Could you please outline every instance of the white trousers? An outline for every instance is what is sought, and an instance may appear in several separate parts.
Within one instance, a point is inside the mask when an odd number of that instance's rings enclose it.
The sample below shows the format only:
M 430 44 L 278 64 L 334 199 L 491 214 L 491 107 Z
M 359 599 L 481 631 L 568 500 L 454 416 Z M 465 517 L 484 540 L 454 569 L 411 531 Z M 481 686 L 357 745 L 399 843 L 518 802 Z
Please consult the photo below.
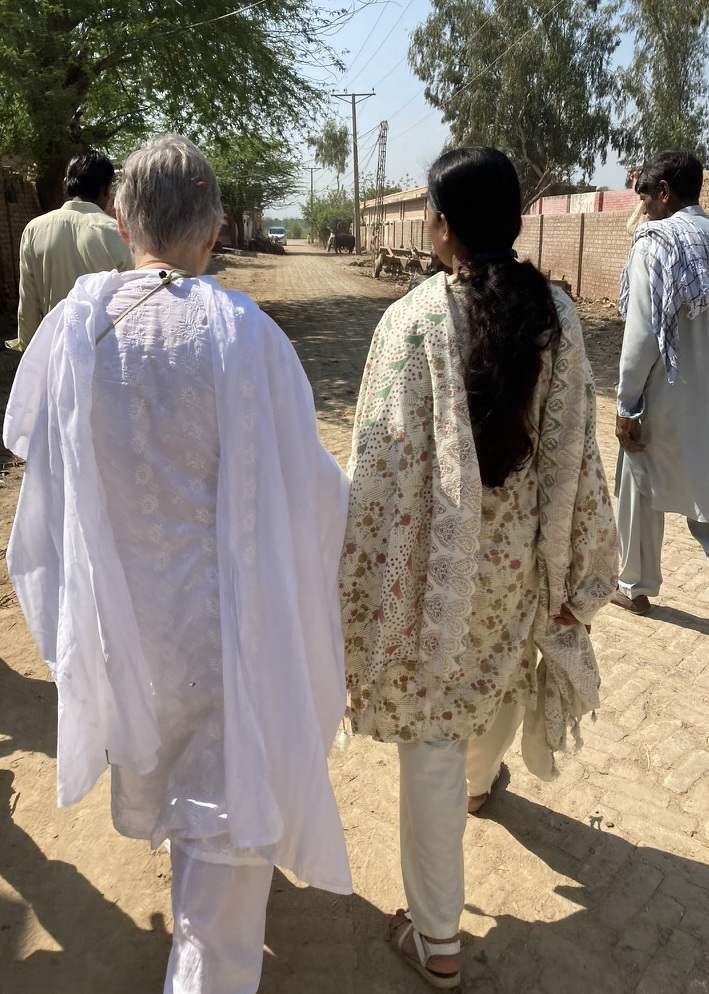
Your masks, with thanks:
M 468 796 L 480 796 L 489 790 L 523 717 L 524 707 L 511 703 L 501 707 L 493 723 L 485 735 L 455 742 L 440 741 L 406 743 L 399 746 L 400 770 L 400 823 L 402 876 L 408 905 L 415 928 L 424 935 L 434 939 L 449 939 L 457 934 L 465 900 L 464 883 L 463 836 L 467 821 Z
M 256 994 L 261 978 L 266 911 L 273 871 L 273 865 L 231 865 L 195 859 L 174 843 L 171 847 L 172 874 L 173 940 L 163 994 Z
M 661 557 L 664 532 L 664 512 L 653 509 L 650 498 L 640 491 L 630 469 L 629 461 L 626 457 L 622 462 L 621 474 L 617 489 L 618 507 L 617 515 L 620 546 L 620 572 L 618 585 L 621 592 L 632 599 L 644 595 L 651 597 L 658 596 L 662 584 Z M 706 555 L 709 556 L 709 524 L 687 519 L 689 530 L 702 547 Z

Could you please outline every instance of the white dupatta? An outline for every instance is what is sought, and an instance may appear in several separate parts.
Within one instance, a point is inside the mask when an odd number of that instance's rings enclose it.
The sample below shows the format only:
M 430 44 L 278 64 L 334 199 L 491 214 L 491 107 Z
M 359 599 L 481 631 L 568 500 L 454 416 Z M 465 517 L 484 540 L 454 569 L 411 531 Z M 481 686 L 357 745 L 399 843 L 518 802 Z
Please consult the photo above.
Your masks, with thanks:
M 344 838 L 327 770 L 327 755 L 345 706 L 343 653 L 337 592 L 337 569 L 345 526 L 348 485 L 335 460 L 320 446 L 311 389 L 292 346 L 277 326 L 246 295 L 224 292 L 213 278 L 199 279 L 212 339 L 220 454 L 217 511 L 225 721 L 224 754 L 228 827 L 232 844 L 293 871 L 308 884 L 347 894 L 351 885 Z M 117 272 L 81 277 L 65 303 L 48 314 L 22 359 L 8 406 L 4 431 L 5 445 L 28 463 L 8 554 L 8 566 L 29 626 L 56 679 L 59 693 L 58 793 L 61 806 L 81 800 L 110 761 L 144 774 L 154 767 L 160 743 L 154 699 L 128 589 L 113 538 L 93 449 L 91 403 L 96 336 L 105 321 L 105 303 L 117 287 Z

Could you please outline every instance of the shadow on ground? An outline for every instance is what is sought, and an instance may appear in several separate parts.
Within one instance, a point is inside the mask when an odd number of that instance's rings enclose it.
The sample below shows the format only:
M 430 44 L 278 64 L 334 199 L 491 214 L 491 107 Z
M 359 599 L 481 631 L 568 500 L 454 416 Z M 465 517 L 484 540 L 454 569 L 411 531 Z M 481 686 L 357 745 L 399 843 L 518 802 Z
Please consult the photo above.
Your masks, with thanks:
M 141 929 L 115 903 L 105 898 L 72 864 L 48 858 L 26 832 L 13 821 L 13 773 L 4 769 L 0 773 L 0 875 L 32 909 L 41 927 L 50 939 L 44 945 L 58 945 L 61 949 L 39 949 L 24 957 L 22 949 L 22 934 L 30 925 L 25 907 L 17 901 L 3 900 L 0 904 L 0 961 L 2 965 L 2 990 L 10 994 L 113 994 L 160 994 L 171 939 L 161 915 L 151 919 L 152 929 Z
M 322 417 L 334 416 L 341 417 L 346 408 L 351 419 L 373 331 L 392 300 L 380 295 L 370 297 L 363 292 L 355 296 L 327 297 L 299 301 L 263 300 L 261 306 L 286 332 L 294 345 L 313 388 L 318 412 Z
M 653 604 L 649 616 L 650 620 L 658 620 L 688 630 L 699 632 L 699 633 L 709 635 L 709 619 L 700 617 L 689 612 L 666 605 Z
M 7 756 L 16 751 L 39 752 L 51 757 L 56 757 L 57 696 L 55 684 L 51 681 L 20 675 L 0 657 L 0 757 Z
M 570 902 L 570 912 L 559 921 L 524 921 L 511 913 L 494 917 L 475 904 L 475 880 L 468 881 L 468 912 L 480 920 L 482 936 L 463 932 L 463 991 L 478 994 L 632 994 L 703 994 L 709 991 L 709 866 L 650 847 L 636 846 L 611 832 L 596 828 L 557 813 L 509 791 L 498 795 L 487 816 L 509 831 L 511 849 L 518 845 L 573 883 L 556 887 L 547 898 Z M 297 888 L 276 872 L 269 909 L 266 959 L 261 994 L 302 994 L 306 991 L 348 994 L 420 994 L 431 989 L 400 961 L 384 941 L 389 909 L 379 909 L 358 895 L 343 899 L 314 890 Z M 510 894 L 510 909 L 515 907 L 514 857 L 499 875 L 500 889 Z

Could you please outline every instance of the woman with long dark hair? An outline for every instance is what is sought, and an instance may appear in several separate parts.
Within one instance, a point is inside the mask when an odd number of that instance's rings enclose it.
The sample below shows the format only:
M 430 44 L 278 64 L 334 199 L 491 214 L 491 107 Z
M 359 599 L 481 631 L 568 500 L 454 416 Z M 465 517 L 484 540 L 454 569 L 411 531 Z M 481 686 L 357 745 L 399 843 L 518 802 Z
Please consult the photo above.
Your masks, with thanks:
M 429 174 L 429 227 L 434 250 L 453 275 L 439 273 L 389 308 L 374 336 L 359 399 L 350 467 L 352 486 L 341 579 L 352 724 L 356 732 L 399 745 L 401 777 L 401 851 L 403 880 L 409 908 L 392 916 L 389 936 L 399 953 L 436 988 L 452 988 L 460 982 L 459 921 L 464 901 L 462 840 L 467 816 L 485 804 L 519 725 L 523 722 L 522 751 L 529 770 L 546 780 L 555 774 L 554 752 L 565 747 L 567 729 L 576 734 L 580 716 L 597 706 L 599 677 L 586 627 L 616 589 L 616 535 L 611 503 L 595 437 L 595 398 L 579 320 L 568 296 L 547 282 L 530 262 L 518 262 L 513 246 L 521 230 L 520 186 L 509 158 L 491 148 L 460 148 L 441 155 Z

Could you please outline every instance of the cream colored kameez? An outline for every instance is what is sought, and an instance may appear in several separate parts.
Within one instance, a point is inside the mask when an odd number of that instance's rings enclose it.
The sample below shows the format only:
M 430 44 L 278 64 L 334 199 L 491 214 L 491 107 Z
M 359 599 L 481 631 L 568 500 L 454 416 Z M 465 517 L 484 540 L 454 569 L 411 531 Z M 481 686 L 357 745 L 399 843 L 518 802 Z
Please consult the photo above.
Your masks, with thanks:
M 353 728 L 383 741 L 462 739 L 486 732 L 503 702 L 518 702 L 526 708 L 524 756 L 535 774 L 552 776 L 554 750 L 564 747 L 566 729 L 598 704 L 598 671 L 585 627 L 608 600 L 616 583 L 616 536 L 611 504 L 595 437 L 595 398 L 579 322 L 570 300 L 562 292 L 553 291 L 563 333 L 557 346 L 542 353 L 542 368 L 529 414 L 535 451 L 527 466 L 494 491 L 481 485 L 463 377 L 467 333 L 456 282 L 439 273 L 390 308 L 375 332 L 358 405 L 350 466 L 352 481 L 348 527 L 341 567 L 341 586 Z M 581 623 L 567 628 L 552 621 L 566 602 Z

